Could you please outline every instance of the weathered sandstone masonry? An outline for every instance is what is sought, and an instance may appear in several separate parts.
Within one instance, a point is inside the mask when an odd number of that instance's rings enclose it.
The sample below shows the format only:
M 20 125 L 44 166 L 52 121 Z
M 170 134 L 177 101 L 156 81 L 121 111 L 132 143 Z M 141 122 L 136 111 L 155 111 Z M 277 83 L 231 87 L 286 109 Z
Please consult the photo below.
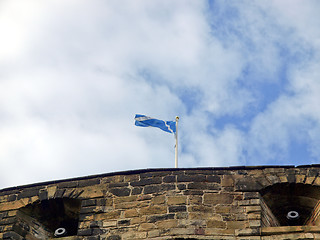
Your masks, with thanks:
M 67 240 L 84 239 L 90 240 L 99 239 L 113 240 L 134 239 L 226 239 L 241 240 L 250 239 L 254 240 L 289 239 L 320 239 L 320 189 L 320 165 L 308 166 L 269 166 L 247 167 L 176 169 L 148 169 L 114 173 L 28 185 L 0 190 L 0 239 L 63 239 Z M 291 211 L 300 215 L 294 219 L 288 219 L 286 214 Z M 54 236 L 57 229 L 59 234 Z

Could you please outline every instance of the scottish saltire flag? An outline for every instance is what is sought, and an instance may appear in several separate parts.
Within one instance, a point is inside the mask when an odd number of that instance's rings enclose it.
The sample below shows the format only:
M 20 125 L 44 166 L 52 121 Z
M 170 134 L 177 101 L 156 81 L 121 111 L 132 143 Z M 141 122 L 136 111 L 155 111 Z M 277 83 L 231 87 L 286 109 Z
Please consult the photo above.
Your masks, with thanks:
M 137 114 L 135 116 L 135 124 L 136 126 L 145 127 L 155 127 L 159 128 L 164 131 L 171 133 L 176 133 L 176 122 L 174 121 L 166 121 L 160 120 L 143 115 Z

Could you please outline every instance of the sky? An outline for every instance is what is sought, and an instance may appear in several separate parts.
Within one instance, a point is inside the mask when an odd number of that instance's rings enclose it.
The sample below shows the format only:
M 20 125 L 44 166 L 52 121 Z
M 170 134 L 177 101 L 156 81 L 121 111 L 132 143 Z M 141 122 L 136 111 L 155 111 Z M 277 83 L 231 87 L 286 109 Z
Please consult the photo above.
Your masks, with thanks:
M 229 1 L 159 0 L 67 0 L 0 0 L 0 188 L 61 179 L 127 170 L 153 168 L 174 168 L 174 135 L 155 128 L 142 128 L 134 125 L 134 114 L 142 114 L 166 121 L 174 121 L 176 115 L 180 117 L 178 130 L 179 148 L 179 167 L 184 168 L 271 165 L 302 165 L 320 163 L 320 2 L 316 0 L 233 0 Z

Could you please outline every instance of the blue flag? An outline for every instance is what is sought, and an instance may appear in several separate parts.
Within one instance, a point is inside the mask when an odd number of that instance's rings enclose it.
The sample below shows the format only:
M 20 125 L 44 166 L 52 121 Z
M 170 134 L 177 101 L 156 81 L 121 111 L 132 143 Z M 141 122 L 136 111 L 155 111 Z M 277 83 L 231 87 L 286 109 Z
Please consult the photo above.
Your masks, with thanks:
M 143 115 L 137 114 L 135 116 L 135 124 L 136 126 L 145 127 L 157 127 L 164 131 L 171 133 L 176 133 L 176 122 L 174 121 L 166 121 L 160 120 Z

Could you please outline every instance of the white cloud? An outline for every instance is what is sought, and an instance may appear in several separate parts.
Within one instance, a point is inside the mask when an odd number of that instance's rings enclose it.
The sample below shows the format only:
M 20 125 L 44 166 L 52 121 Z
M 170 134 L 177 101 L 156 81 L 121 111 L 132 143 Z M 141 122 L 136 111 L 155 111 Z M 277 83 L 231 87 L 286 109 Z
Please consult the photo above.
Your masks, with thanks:
M 316 159 L 320 152 L 318 147 L 319 111 L 317 107 L 319 87 L 317 81 L 319 74 L 316 65 L 309 67 L 313 54 L 303 52 L 318 47 L 318 31 L 311 17 L 301 16 L 313 12 L 312 7 L 305 6 L 300 14 L 295 1 L 292 11 L 286 12 L 283 6 L 275 1 L 270 4 L 255 2 L 249 4 L 217 2 L 217 12 L 209 11 L 207 2 L 183 1 L 127 1 L 121 4 L 117 1 L 28 1 L 28 8 L 20 1 L 2 1 L 0 13 L 0 30 L 4 37 L 0 41 L 0 162 L 5 173 L 1 176 L 1 187 L 47 180 L 129 169 L 174 166 L 174 137 L 157 129 L 146 129 L 135 127 L 133 118 L 135 113 L 146 114 L 166 120 L 174 119 L 175 115 L 180 115 L 180 166 L 186 167 L 209 166 L 226 166 L 250 163 L 259 155 L 263 164 L 280 154 L 272 152 L 274 145 L 284 156 L 290 149 L 291 138 L 299 139 L 302 132 L 302 142 L 306 141 L 311 155 Z M 248 129 L 242 129 L 236 121 L 218 127 L 217 120 L 224 116 L 243 118 Z M 280 86 L 279 96 L 269 99 L 263 88 L 264 84 Z M 309 58 L 287 62 L 288 58 L 281 54 L 283 49 L 289 52 L 289 56 L 302 53 Z M 229 17 L 226 12 L 231 6 L 237 14 Z M 265 106 L 260 105 L 261 94 L 267 99 Z M 295 134 L 295 129 L 302 127 L 303 131 Z M 284 77 L 278 77 L 281 71 L 286 72 Z M 288 64 L 289 68 L 284 70 L 283 64 Z M 293 48 L 304 46 L 299 51 Z M 246 159 L 246 151 L 251 159 Z
M 289 36 L 286 43 L 287 47 L 291 53 L 292 58 L 288 59 L 290 64 L 286 72 L 287 84 L 284 92 L 262 112 L 257 115 L 254 120 L 248 136 L 249 139 L 247 148 L 250 156 L 249 161 L 255 163 L 263 164 L 268 163 L 279 163 L 279 162 L 292 164 L 305 164 L 317 162 L 320 156 L 318 147 L 319 138 L 314 135 L 320 125 L 319 116 L 320 110 L 317 106 L 320 99 L 318 95 L 319 89 L 319 72 L 318 67 L 319 59 L 319 41 L 320 31 L 316 28 L 318 19 L 314 17 L 319 9 L 318 3 L 311 1 L 306 2 L 302 6 L 300 1 L 272 1 L 271 4 L 265 4 L 274 18 L 281 27 L 289 30 Z M 304 145 L 305 150 L 308 154 L 304 156 L 304 159 L 294 160 L 289 158 L 295 157 L 290 152 L 294 151 L 294 141 Z
M 35 26 L 33 23 L 39 21 L 41 18 L 41 10 L 43 6 L 40 2 L 30 1 L 9 1 L 5 0 L 0 3 L 0 30 L 1 34 L 0 45 L 0 63 L 10 62 L 14 63 L 15 58 L 19 57 L 23 53 L 26 51 L 26 45 L 29 44 L 32 39 L 32 34 L 36 31 Z
M 318 93 L 320 89 L 319 79 L 320 73 L 317 66 L 313 65 L 305 69 L 293 70 L 290 76 L 290 92 L 282 96 L 270 105 L 266 111 L 258 115 L 253 122 L 249 136 L 250 140 L 248 142 L 251 156 L 260 156 L 259 160 L 261 163 L 276 159 L 287 161 L 291 146 L 294 141 L 302 142 L 306 144 L 306 148 L 310 155 L 304 157 L 308 159 L 303 159 L 297 164 L 301 164 L 305 161 L 313 162 L 319 159 L 319 152 L 318 143 L 320 138 L 314 134 L 318 131 L 320 124 L 320 110 L 318 106 L 320 98 Z

